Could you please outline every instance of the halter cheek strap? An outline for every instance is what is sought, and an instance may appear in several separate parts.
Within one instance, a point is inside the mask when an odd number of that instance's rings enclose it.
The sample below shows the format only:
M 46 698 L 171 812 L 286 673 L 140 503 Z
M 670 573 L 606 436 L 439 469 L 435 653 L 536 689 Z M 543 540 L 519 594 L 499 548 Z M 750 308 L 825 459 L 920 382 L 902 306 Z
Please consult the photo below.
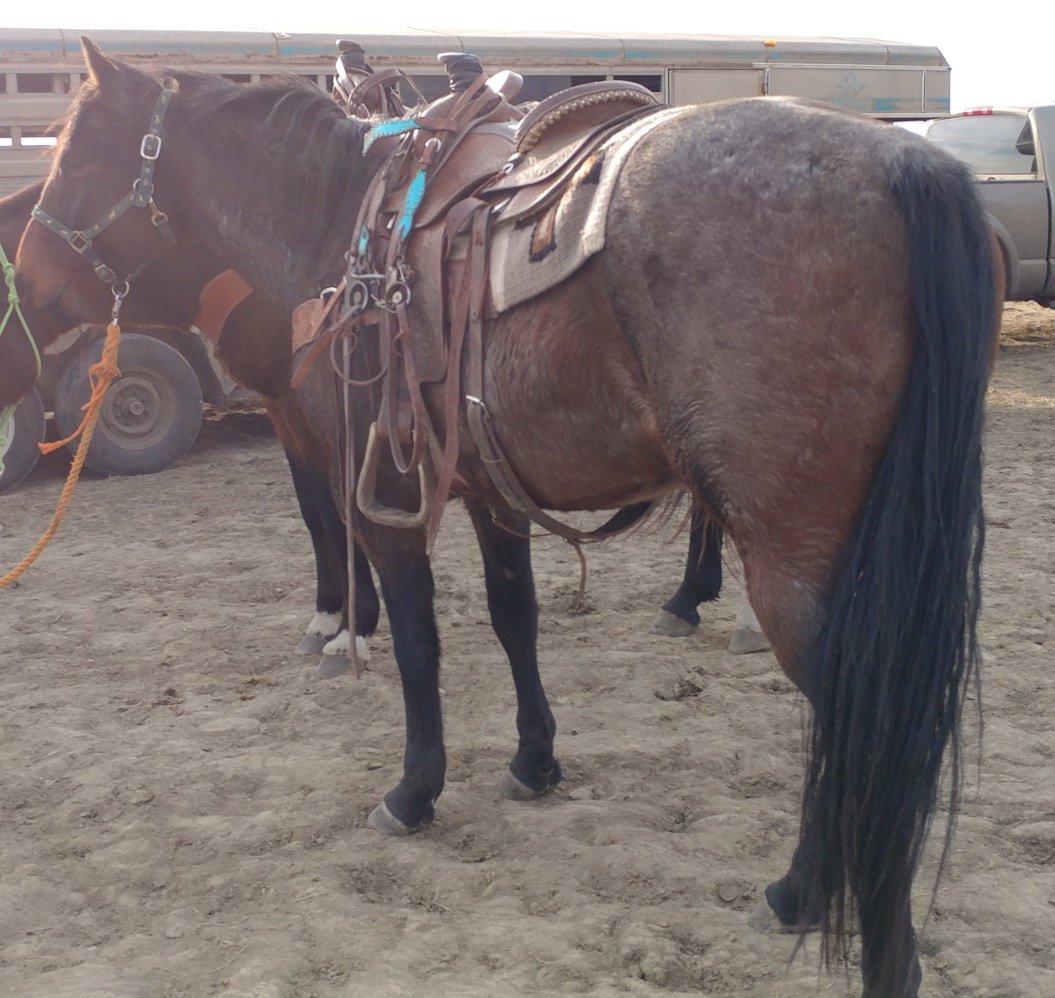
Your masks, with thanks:
M 163 85 L 150 120 L 148 130 L 142 137 L 139 153 L 141 160 L 140 172 L 129 192 L 92 225 L 82 230 L 74 230 L 44 210 L 39 202 L 32 210 L 30 217 L 59 236 L 76 252 L 85 258 L 101 281 L 111 286 L 120 283 L 116 272 L 104 262 L 94 248 L 93 241 L 103 232 L 133 207 L 150 209 L 152 223 L 166 242 L 176 242 L 167 216 L 154 201 L 154 176 L 162 145 L 161 131 L 167 110 L 176 90 Z M 129 281 L 143 269 L 144 263 L 123 280 Z

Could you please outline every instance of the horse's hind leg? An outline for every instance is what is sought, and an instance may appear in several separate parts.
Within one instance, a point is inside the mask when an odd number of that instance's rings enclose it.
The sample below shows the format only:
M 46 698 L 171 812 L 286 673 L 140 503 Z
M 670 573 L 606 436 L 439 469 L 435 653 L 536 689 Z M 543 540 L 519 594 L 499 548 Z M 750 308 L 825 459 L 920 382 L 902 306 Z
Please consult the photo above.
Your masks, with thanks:
M 698 505 L 693 510 L 688 553 L 682 582 L 674 596 L 664 605 L 652 626 L 651 633 L 671 637 L 688 636 L 695 632 L 701 622 L 697 609 L 700 604 L 718 598 L 722 584 L 722 531 L 719 525 L 704 518 Z
M 529 521 L 523 516 L 516 526 L 525 536 L 518 536 L 496 526 L 484 505 L 468 499 L 466 505 L 476 531 L 483 559 L 489 609 L 494 630 L 508 656 L 517 696 L 518 749 L 499 785 L 502 795 L 516 799 L 533 798 L 558 784 L 562 777 L 560 766 L 552 753 L 556 727 L 539 674 L 537 658 L 537 607 L 530 555 Z
M 746 588 L 783 671 L 805 696 L 813 711 L 823 704 L 832 678 L 823 674 L 811 656 L 826 611 L 823 604 L 829 569 L 826 558 L 811 558 L 805 551 L 783 551 L 777 559 L 748 552 L 745 561 Z M 891 876 L 886 884 L 864 886 L 869 893 L 863 900 L 859 885 L 852 885 L 863 944 L 862 964 L 867 996 L 915 995 L 922 977 L 917 954 L 909 894 L 911 874 L 904 880 L 906 870 L 911 870 L 902 842 L 894 836 L 885 844 Z M 751 925 L 759 930 L 792 933 L 808 932 L 823 927 L 825 913 L 815 892 L 819 878 L 831 878 L 831 857 L 820 855 L 815 844 L 818 837 L 810 823 L 817 820 L 817 809 L 807 801 L 803 804 L 798 844 L 787 873 L 765 888 L 764 897 L 748 919 Z M 898 914 L 878 924 L 873 913 L 875 909 Z M 830 940 L 833 946 L 842 946 L 844 937 Z M 855 931 L 858 926 L 842 925 L 843 932 Z M 890 952 L 898 954 L 892 970 Z M 789 575 L 785 566 L 796 566 Z
M 750 602 L 744 597 L 739 606 L 734 630 L 730 637 L 728 648 L 731 654 L 748 654 L 768 650 L 770 646 Z

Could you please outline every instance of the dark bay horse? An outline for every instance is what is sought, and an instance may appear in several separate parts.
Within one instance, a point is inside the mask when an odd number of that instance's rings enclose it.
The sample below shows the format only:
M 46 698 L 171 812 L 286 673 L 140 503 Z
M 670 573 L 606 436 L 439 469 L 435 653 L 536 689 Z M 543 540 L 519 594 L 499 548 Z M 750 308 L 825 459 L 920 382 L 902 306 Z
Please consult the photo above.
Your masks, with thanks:
M 332 496 L 330 467 L 335 459 L 323 442 L 332 435 L 330 428 L 311 425 L 296 391 L 290 388 L 291 331 L 289 317 L 257 291 L 229 313 L 216 345 L 217 357 L 234 380 L 260 394 L 286 454 L 302 515 L 311 537 L 316 563 L 316 610 L 298 649 L 305 654 L 323 653 L 320 667 L 327 676 L 343 670 L 347 639 L 345 534 Z M 194 320 L 203 286 L 224 269 L 206 248 L 183 239 L 164 250 L 133 282 L 122 313 L 126 322 L 184 328 Z M 683 580 L 658 617 L 654 632 L 668 637 L 691 634 L 699 626 L 698 606 L 717 598 L 722 586 L 722 530 L 693 516 Z M 34 366 L 24 340 L 13 336 L 0 343 L 0 407 L 24 395 L 32 385 Z M 12 260 L 32 209 L 39 199 L 43 183 L 34 184 L 0 199 L 0 243 Z M 358 609 L 356 615 L 360 654 L 367 656 L 365 639 L 375 631 L 380 607 L 369 568 L 361 552 L 356 552 Z M 41 350 L 63 333 L 69 315 L 50 316 L 27 305 L 29 325 Z M 106 322 L 107 301 L 92 294 L 77 312 L 79 322 Z
M 683 109 L 640 141 L 616 182 L 604 249 L 562 285 L 500 316 L 489 326 L 485 394 L 507 453 L 535 501 L 552 510 L 611 508 L 687 487 L 731 537 L 743 560 L 748 593 L 781 665 L 814 710 L 798 847 L 788 874 L 765 890 L 774 918 L 793 931 L 819 925 L 828 957 L 845 955 L 855 915 L 859 920 L 866 995 L 916 995 L 921 980 L 909 894 L 946 760 L 952 757 L 951 812 L 957 803 L 960 725 L 966 686 L 975 671 L 982 540 L 981 435 L 1001 290 L 985 220 L 966 169 L 925 140 L 870 121 L 794 102 L 753 99 Z M 178 73 L 157 178 L 157 198 L 177 229 L 199 240 L 289 312 L 338 278 L 372 160 L 362 152 L 367 123 L 344 118 L 327 97 L 288 80 L 241 88 L 217 78 Z M 387 528 L 356 518 L 355 531 L 380 578 L 406 701 L 407 736 L 403 777 L 370 817 L 374 828 L 404 834 L 430 821 L 445 773 L 432 581 L 423 532 Z M 538 674 L 534 591 L 527 539 L 497 528 L 487 510 L 498 501 L 471 452 L 458 469 L 483 551 L 489 606 L 517 684 L 519 744 L 505 779 L 507 791 L 526 796 L 556 784 L 562 774 L 553 752 L 555 725 Z M 73 226 L 86 226 L 119 197 L 137 172 L 140 140 L 161 88 L 158 80 L 87 49 L 92 79 L 78 98 L 41 198 L 47 212 Z M 21 286 L 35 307 L 75 315 L 85 289 L 73 255 L 59 267 L 52 233 L 31 224 L 17 256 Z M 100 246 L 126 272 L 156 250 L 149 220 L 130 218 L 112 229 Z M 418 487 L 388 468 L 378 481 L 386 502 L 412 509 Z M 363 343 L 354 356 L 356 377 L 377 371 L 376 344 Z M 431 417 L 444 434 L 440 396 L 429 393 Z M 369 401 L 363 393 L 356 428 L 366 429 Z
M 328 644 L 334 661 L 344 660 L 339 646 L 347 639 L 345 534 L 330 491 L 329 465 L 336 459 L 324 446 L 325 435 L 311 426 L 290 383 L 291 335 L 289 316 L 258 292 L 238 304 L 227 318 L 216 345 L 216 356 L 236 382 L 260 394 L 286 454 L 302 516 L 311 536 L 316 564 L 316 612 L 300 645 L 303 653 L 322 653 Z M 186 328 L 194 320 L 203 286 L 224 269 L 204 247 L 181 239 L 153 259 L 133 283 L 121 313 L 126 322 Z M 23 337 L 10 336 L 0 343 L 0 407 L 25 394 L 31 387 L 36 368 Z M 43 186 L 40 182 L 0 199 L 0 243 L 12 260 Z M 108 309 L 95 299 L 87 299 L 75 322 L 26 303 L 27 320 L 41 351 L 75 323 L 108 321 Z M 378 622 L 379 604 L 369 567 L 361 552 L 356 552 L 357 598 L 356 630 L 362 650 Z

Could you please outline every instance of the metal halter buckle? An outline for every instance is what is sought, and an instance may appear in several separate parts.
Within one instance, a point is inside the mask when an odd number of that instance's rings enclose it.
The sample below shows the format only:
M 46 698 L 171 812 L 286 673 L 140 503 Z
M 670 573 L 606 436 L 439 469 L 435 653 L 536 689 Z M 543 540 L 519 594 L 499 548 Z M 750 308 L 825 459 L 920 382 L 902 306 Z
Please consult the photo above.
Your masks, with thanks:
M 73 231 L 68 238 L 68 243 L 73 250 L 82 255 L 91 247 L 91 241 L 82 231 Z
M 140 151 L 140 155 L 143 159 L 152 161 L 158 159 L 162 146 L 162 138 L 159 134 L 149 133 L 144 135 L 141 141 Z

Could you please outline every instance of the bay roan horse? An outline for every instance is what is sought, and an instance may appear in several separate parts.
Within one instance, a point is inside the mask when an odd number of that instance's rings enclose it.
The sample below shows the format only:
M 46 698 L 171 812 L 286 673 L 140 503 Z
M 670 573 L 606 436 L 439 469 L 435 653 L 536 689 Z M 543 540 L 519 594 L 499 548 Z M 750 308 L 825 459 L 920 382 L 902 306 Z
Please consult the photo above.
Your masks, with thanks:
M 312 425 L 291 385 L 291 332 L 289 315 L 257 291 L 236 305 L 225 320 L 216 345 L 217 357 L 234 380 L 260 394 L 286 454 L 301 512 L 312 539 L 316 565 L 316 610 L 299 648 L 305 654 L 323 653 L 323 665 L 331 671 L 347 658 L 341 647 L 347 640 L 345 532 L 332 497 L 330 465 L 337 458 L 326 448 L 327 433 Z M 122 309 L 123 322 L 185 328 L 194 321 L 203 287 L 225 269 L 206 248 L 185 237 L 164 245 L 133 282 Z M 91 291 L 66 309 L 38 308 L 27 302 L 24 310 L 33 336 L 42 350 L 71 326 L 70 316 L 76 316 L 76 322 L 107 322 L 110 307 L 86 261 L 79 268 Z M 22 336 L 8 335 L 0 343 L 0 407 L 21 397 L 32 387 L 36 364 Z M 0 242 L 12 259 L 44 184 L 38 183 L 0 199 Z M 361 650 L 366 653 L 365 639 L 377 628 L 379 602 L 366 559 L 356 551 L 356 632 Z M 60 258 L 68 251 L 55 239 L 55 255 Z
M 774 918 L 791 930 L 821 927 L 826 956 L 845 954 L 853 921 L 859 918 L 865 991 L 871 996 L 916 994 L 920 977 L 909 895 L 946 756 L 951 756 L 954 814 L 964 690 L 975 670 L 982 538 L 981 435 L 1000 293 L 985 219 L 965 169 L 922 138 L 867 120 L 792 102 L 757 99 L 686 108 L 649 133 L 629 156 L 612 195 L 605 248 L 566 282 L 489 323 L 484 394 L 504 449 L 534 500 L 552 509 L 605 509 L 688 487 L 731 536 L 743 560 L 748 594 L 782 667 L 814 709 L 798 848 L 787 874 L 765 890 Z M 361 153 L 367 123 L 348 119 L 322 94 L 287 80 L 241 88 L 217 78 L 177 73 L 155 194 L 177 230 L 192 235 L 289 311 L 339 278 L 372 158 Z M 403 777 L 370 818 L 376 828 L 405 833 L 430 821 L 445 774 L 432 582 L 423 533 L 363 523 L 354 528 L 380 578 L 405 695 L 407 735 Z M 89 51 L 92 81 L 81 91 L 43 192 L 43 207 L 70 226 L 88 225 L 122 195 L 137 172 L 140 139 L 159 93 L 159 80 Z M 527 540 L 496 528 L 485 509 L 496 500 L 471 451 L 458 466 L 483 551 L 489 603 L 517 685 L 519 744 L 505 782 L 524 795 L 545 790 L 561 777 L 553 749 L 555 726 L 536 668 L 536 607 Z M 18 251 L 20 284 L 34 306 L 62 311 L 78 292 L 74 253 L 58 267 L 53 233 L 31 224 Z M 104 249 L 128 271 L 155 250 L 158 238 L 146 219 L 127 219 L 108 232 Z M 390 471 L 378 481 L 386 502 L 414 509 L 416 485 Z M 366 342 L 355 352 L 357 376 L 378 370 Z M 428 399 L 440 436 L 445 432 L 438 393 Z M 356 433 L 369 422 L 364 397 Z

